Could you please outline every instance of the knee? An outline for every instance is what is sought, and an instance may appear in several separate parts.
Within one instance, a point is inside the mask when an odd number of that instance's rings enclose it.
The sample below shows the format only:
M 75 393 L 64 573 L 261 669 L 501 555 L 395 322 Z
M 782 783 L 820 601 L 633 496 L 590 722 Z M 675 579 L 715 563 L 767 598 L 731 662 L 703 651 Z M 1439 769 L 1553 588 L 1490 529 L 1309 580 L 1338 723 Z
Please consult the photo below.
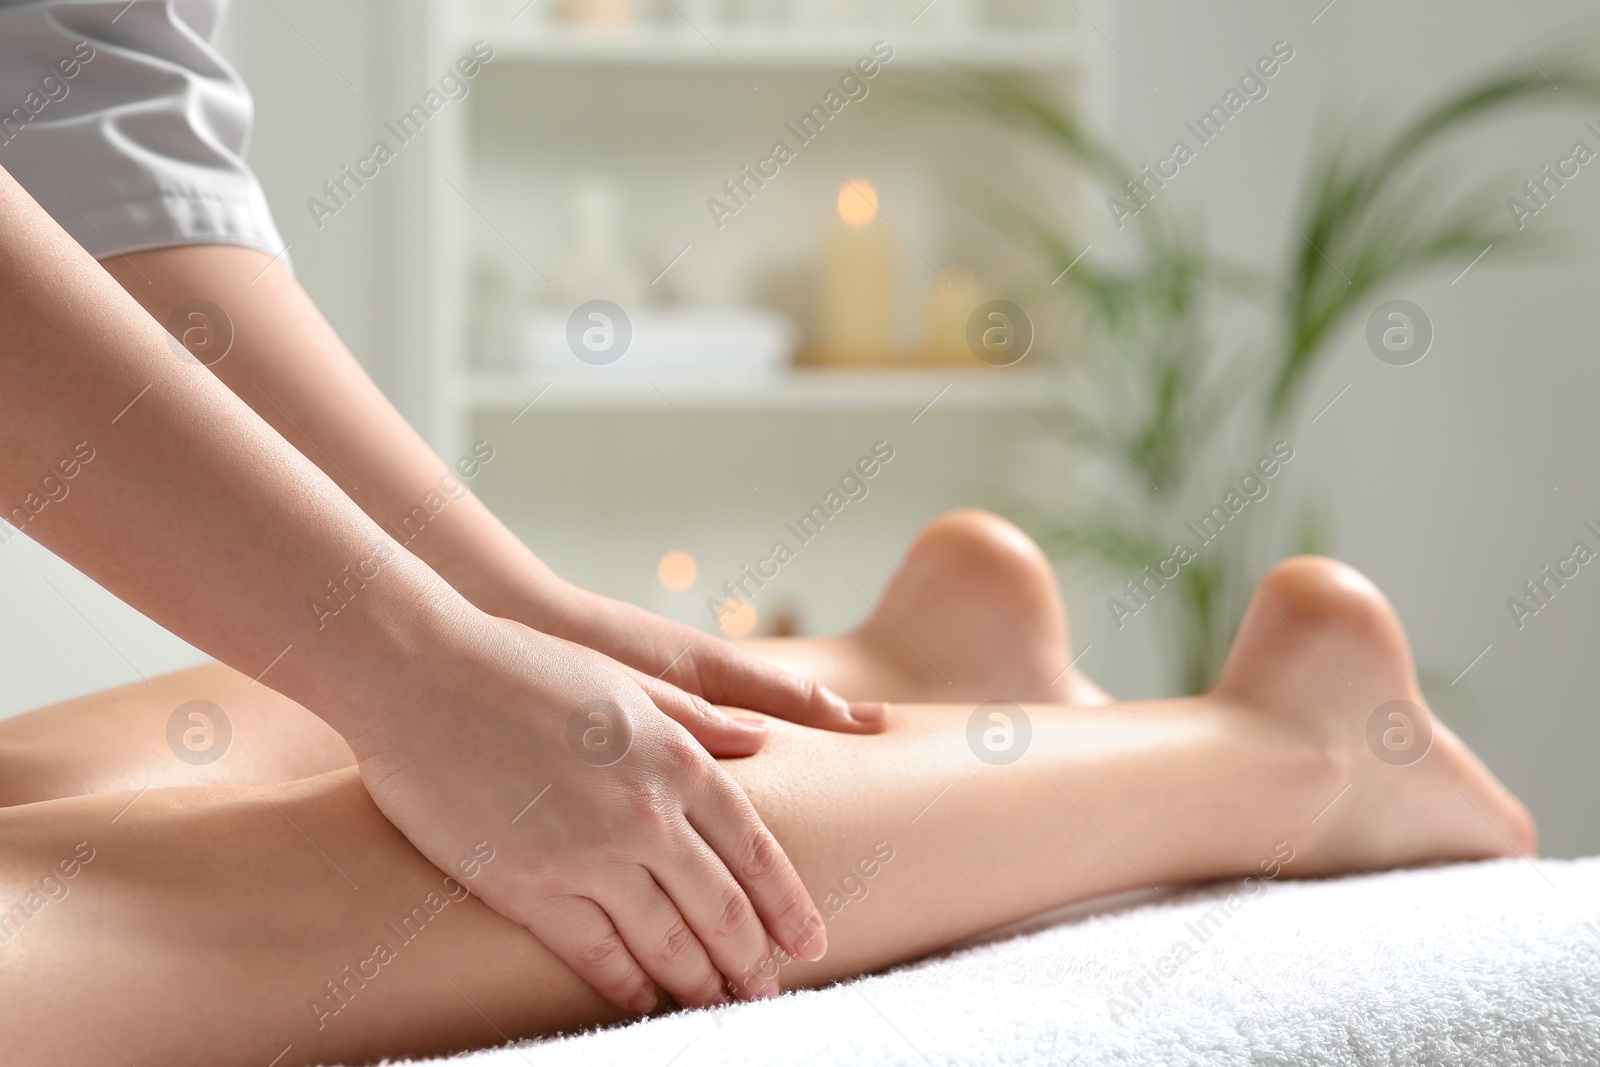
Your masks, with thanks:
M 0 739 L 0 807 L 9 807 L 78 795 L 83 792 L 77 775 L 70 770 L 70 764 L 61 755 L 33 742 Z

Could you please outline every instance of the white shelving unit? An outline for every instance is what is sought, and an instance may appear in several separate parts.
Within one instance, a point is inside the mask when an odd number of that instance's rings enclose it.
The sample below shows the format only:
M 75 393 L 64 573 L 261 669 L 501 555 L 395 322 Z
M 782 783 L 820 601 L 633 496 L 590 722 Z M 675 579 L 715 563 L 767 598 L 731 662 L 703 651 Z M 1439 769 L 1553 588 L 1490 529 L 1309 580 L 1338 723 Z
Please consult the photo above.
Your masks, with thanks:
M 439 110 L 379 192 L 392 206 L 375 234 L 388 264 L 386 338 L 393 347 L 396 400 L 445 458 L 463 455 L 476 437 L 491 439 L 499 455 L 473 489 L 561 575 L 702 628 L 705 598 L 881 439 L 892 441 L 898 456 L 827 542 L 813 547 L 758 604 L 764 625 L 789 614 L 811 633 L 851 624 L 862 607 L 840 578 L 867 589 L 889 570 L 918 526 L 945 509 L 1004 505 L 1004 481 L 1035 478 L 1029 443 L 1048 411 L 1065 403 L 1049 381 L 1051 343 L 1005 371 L 956 363 L 841 369 L 802 366 L 764 378 L 554 374 L 513 357 L 520 328 L 493 322 L 485 296 L 496 270 L 520 272 L 503 291 L 523 315 L 566 315 L 584 299 L 561 294 L 564 229 L 575 183 L 596 172 L 614 181 L 627 203 L 626 235 L 647 284 L 692 241 L 695 249 L 649 292 L 646 307 L 717 307 L 717 280 L 742 286 L 722 306 L 764 306 L 809 329 L 825 232 L 839 225 L 834 202 L 844 177 L 867 176 L 882 193 L 882 216 L 903 240 L 901 318 L 914 333 L 938 264 L 965 263 L 982 283 L 1025 261 L 971 210 L 975 182 L 1014 182 L 1068 212 L 1081 206 L 1071 179 L 987 124 L 904 103 L 951 71 L 1031 71 L 1077 94 L 1101 84 L 1092 0 L 1079 0 L 1036 29 L 1007 25 L 953 33 L 909 0 L 760 0 L 789 7 L 907 7 L 898 26 L 839 28 L 645 25 L 623 32 L 597 32 L 523 18 L 501 0 L 396 0 L 405 13 L 383 22 L 388 119 L 410 106 L 481 37 L 496 49 L 466 97 Z M 708 220 L 706 197 L 768 148 L 880 39 L 893 42 L 895 59 L 850 108 L 723 230 Z M 667 591 L 655 576 L 663 552 L 686 549 L 699 561 L 701 578 L 691 590 Z M 1034 0 L 964 0 L 974 6 Z
M 495 35 L 496 49 L 518 61 L 565 65 L 630 65 L 652 67 L 747 67 L 763 69 L 846 67 L 874 40 L 887 37 L 868 31 L 854 32 L 734 27 L 709 30 L 704 34 L 690 27 L 648 27 L 618 32 L 547 25 Z M 1000 27 L 963 36 L 949 33 L 898 34 L 893 37 L 898 65 L 915 69 L 969 68 L 986 69 L 1059 70 L 1079 63 L 1080 35 L 1059 30 L 1035 32 Z M 485 37 L 493 30 L 483 26 L 475 37 Z
M 769 379 L 742 380 L 695 377 L 627 378 L 609 382 L 543 378 L 515 373 L 481 372 L 472 376 L 468 402 L 474 411 L 518 414 L 535 406 L 542 411 L 653 411 L 670 413 L 674 410 L 807 412 L 853 410 L 975 410 L 1038 408 L 1063 403 L 1041 372 L 989 373 L 958 369 L 919 368 L 914 370 L 860 371 L 798 369 Z
M 587 92 L 603 72 L 638 72 L 662 86 L 655 99 L 631 97 L 625 107 L 644 111 L 660 106 L 663 121 L 673 121 L 677 87 L 723 76 L 732 90 L 812 71 L 829 73 L 821 89 L 879 39 L 893 41 L 895 78 L 934 77 L 946 70 L 1028 70 L 1068 83 L 1081 82 L 1093 54 L 1084 35 L 1055 18 L 1049 26 L 922 30 L 912 25 L 833 29 L 643 24 L 623 31 L 579 28 L 528 16 L 512 22 L 486 18 L 484 10 L 451 0 L 420 0 L 427 17 L 399 34 L 411 48 L 396 81 L 425 86 L 480 38 L 493 44 L 496 59 L 477 80 L 536 78 L 549 92 L 482 110 L 484 85 L 432 123 L 423 149 L 429 162 L 403 201 L 422 210 L 396 221 L 397 283 L 402 403 L 445 455 L 464 449 L 478 414 L 515 410 L 549 381 L 499 364 L 486 366 L 473 356 L 475 250 L 485 243 L 514 245 L 519 258 L 547 263 L 542 251 L 526 252 L 516 216 L 530 207 L 515 200 L 496 202 L 478 171 L 488 159 L 515 152 L 528 153 L 530 179 L 538 180 L 544 159 L 506 119 L 587 107 L 608 111 L 606 101 L 562 99 L 567 78 Z M 672 393 L 674 402 L 710 410 L 733 409 L 785 412 L 920 406 L 952 380 L 959 382 L 939 402 L 1000 413 L 1038 403 L 1038 378 L 962 375 L 920 366 L 902 371 L 800 370 L 762 382 L 689 382 Z M 561 384 L 539 402 L 550 410 L 645 410 L 661 401 L 650 385 L 621 379 L 613 385 Z M 623 145 L 614 154 L 620 166 L 650 167 Z M 595 145 L 561 145 L 561 151 L 594 154 Z M 875 149 L 892 158 L 898 146 L 886 142 Z

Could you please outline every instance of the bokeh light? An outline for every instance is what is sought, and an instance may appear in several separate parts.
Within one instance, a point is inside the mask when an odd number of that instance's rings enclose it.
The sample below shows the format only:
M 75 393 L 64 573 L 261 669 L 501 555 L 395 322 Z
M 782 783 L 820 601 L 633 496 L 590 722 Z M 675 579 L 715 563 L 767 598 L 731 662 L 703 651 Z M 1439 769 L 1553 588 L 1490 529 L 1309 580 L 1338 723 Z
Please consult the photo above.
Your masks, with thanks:
M 691 587 L 696 579 L 698 570 L 696 560 L 688 552 L 673 549 L 663 556 L 658 565 L 658 577 L 661 583 L 666 589 L 676 592 L 681 592 Z
M 724 635 L 730 638 L 740 638 L 748 636 L 755 631 L 758 620 L 756 608 L 750 601 L 738 598 L 727 601 L 719 612 L 718 619 L 719 628 Z

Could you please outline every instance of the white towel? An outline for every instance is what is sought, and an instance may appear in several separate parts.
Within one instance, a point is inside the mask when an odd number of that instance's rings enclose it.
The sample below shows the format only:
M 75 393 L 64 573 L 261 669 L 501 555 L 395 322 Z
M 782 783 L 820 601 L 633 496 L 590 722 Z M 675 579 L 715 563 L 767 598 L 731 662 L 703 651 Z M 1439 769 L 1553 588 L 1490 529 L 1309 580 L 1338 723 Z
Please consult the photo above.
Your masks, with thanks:
M 1253 898 L 1232 882 L 1140 900 L 1102 901 L 1032 921 L 1025 929 L 884 973 L 767 1002 L 665 1016 L 603 1031 L 426 1062 L 455 1067 L 556 1067 L 560 1065 L 831 1067 L 838 1065 L 1208 1065 L 1600 1065 L 1600 861 L 1596 859 L 1466 864 L 1331 880 L 1269 883 Z

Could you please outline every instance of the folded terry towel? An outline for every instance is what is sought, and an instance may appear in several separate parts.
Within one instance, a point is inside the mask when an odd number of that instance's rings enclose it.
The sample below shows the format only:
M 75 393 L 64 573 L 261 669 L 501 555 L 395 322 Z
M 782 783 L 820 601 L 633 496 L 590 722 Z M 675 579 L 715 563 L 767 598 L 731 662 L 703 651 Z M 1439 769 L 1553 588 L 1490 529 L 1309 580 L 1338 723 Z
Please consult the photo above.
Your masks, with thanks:
M 767 1067 L 1038 1065 L 1512 1065 L 1600 1064 L 1600 863 L 1597 859 L 1465 864 L 1330 880 L 1263 883 L 1252 897 L 1237 883 L 1081 905 L 1036 920 L 996 937 L 891 971 L 763 1003 L 663 1016 L 599 1032 L 429 1062 L 473 1067 L 635 1065 L 690 1067 L 760 1063 Z

